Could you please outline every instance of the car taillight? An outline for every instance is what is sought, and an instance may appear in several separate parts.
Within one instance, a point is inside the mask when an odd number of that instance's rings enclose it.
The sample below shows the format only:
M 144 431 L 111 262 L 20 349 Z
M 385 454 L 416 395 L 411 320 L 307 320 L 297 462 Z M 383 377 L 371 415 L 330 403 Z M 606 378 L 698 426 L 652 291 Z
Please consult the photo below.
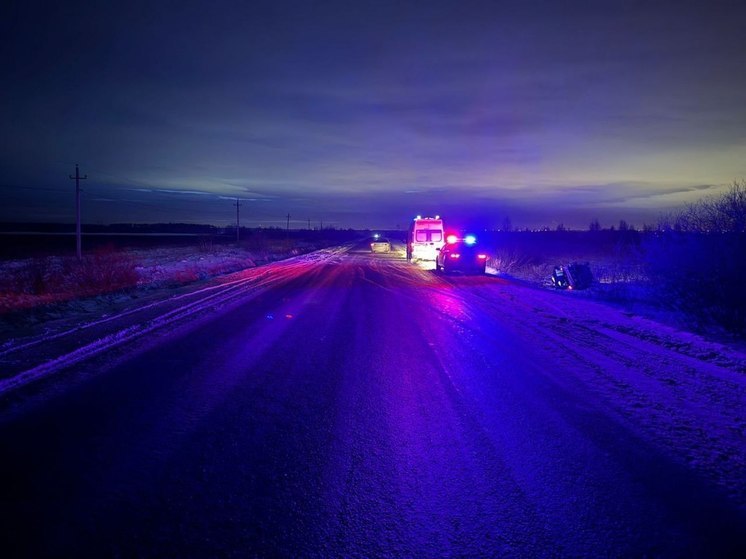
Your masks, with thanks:
M 457 259 L 460 257 L 460 254 L 456 253 L 451 253 L 450 256 L 450 258 Z
M 478 254 L 478 259 L 483 260 L 485 260 L 487 257 L 487 255 L 485 254 Z

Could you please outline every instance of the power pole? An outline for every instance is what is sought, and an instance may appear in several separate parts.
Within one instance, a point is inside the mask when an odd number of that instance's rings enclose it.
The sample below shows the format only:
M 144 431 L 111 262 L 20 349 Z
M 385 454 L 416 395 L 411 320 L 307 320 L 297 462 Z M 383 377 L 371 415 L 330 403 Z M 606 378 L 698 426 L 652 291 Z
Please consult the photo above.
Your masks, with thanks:
M 287 223 L 286 232 L 286 236 L 290 237 L 289 236 L 289 228 L 290 216 L 289 212 L 286 217 L 287 217 Z
M 76 162 L 75 169 L 75 176 L 70 175 L 69 178 L 76 180 L 76 252 L 78 260 L 82 259 L 81 227 L 80 191 L 80 180 L 84 180 L 87 179 L 87 174 L 81 177 L 79 173 L 79 166 Z
M 236 241 L 238 244 L 239 240 L 240 225 L 239 216 L 239 209 L 242 204 L 240 203 L 239 198 L 236 198 L 236 201 L 234 205 L 236 206 Z

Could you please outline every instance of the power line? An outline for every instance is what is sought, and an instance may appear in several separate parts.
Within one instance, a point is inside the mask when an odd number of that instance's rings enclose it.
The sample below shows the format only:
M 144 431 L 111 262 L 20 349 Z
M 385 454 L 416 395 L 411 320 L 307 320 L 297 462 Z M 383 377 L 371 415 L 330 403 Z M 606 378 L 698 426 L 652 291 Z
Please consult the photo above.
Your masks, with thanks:
M 79 166 L 76 162 L 75 169 L 75 176 L 70 175 L 69 178 L 76 180 L 76 251 L 78 260 L 82 259 L 81 227 L 80 197 L 80 180 L 84 180 L 88 178 L 87 175 L 81 177 L 79 173 Z
M 239 213 L 239 209 L 242 204 L 240 202 L 239 198 L 237 197 L 235 202 L 234 204 L 236 208 L 236 240 L 237 244 L 239 242 L 240 228 Z

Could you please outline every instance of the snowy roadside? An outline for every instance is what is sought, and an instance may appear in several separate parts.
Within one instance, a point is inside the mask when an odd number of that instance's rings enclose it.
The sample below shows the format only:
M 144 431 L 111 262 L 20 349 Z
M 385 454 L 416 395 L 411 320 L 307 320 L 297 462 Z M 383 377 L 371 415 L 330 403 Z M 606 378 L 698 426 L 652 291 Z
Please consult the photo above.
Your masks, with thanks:
M 190 291 L 214 278 L 310 252 L 322 248 L 322 244 L 298 243 L 286 250 L 249 250 L 241 246 L 227 245 L 214 245 L 205 250 L 191 246 L 129 249 L 115 252 L 115 265 L 126 270 L 129 285 L 93 293 L 78 290 L 75 283 L 78 278 L 71 272 L 69 259 L 58 257 L 0 261 L 0 349 L 14 345 L 17 339 L 52 335 L 77 323 L 85 323 L 136 308 L 173 295 Z M 94 266 L 101 261 L 96 260 L 90 265 Z M 114 266 L 107 260 L 108 269 Z
M 589 265 L 593 275 L 593 282 L 588 288 L 572 290 L 555 288 L 551 280 L 554 265 L 548 261 L 538 265 L 517 267 L 509 272 L 500 269 L 501 260 L 494 258 L 488 262 L 487 274 L 504 278 L 514 283 L 543 290 L 555 294 L 560 305 L 573 300 L 594 301 L 620 310 L 629 316 L 636 316 L 654 321 L 680 331 L 691 332 L 712 341 L 726 344 L 746 351 L 746 333 L 728 329 L 705 316 L 689 313 L 665 300 L 661 296 L 661 288 L 648 279 L 639 263 L 624 263 L 610 259 L 584 260 Z M 565 264 L 575 261 L 568 259 L 560 262 Z
M 171 330 L 195 323 L 195 319 L 239 300 L 244 302 L 260 294 L 270 286 L 296 278 L 307 273 L 310 265 L 337 260 L 349 248 L 345 244 L 293 256 L 261 266 L 248 267 L 238 271 L 218 276 L 203 282 L 196 282 L 177 290 L 171 289 L 157 290 L 133 304 L 120 308 L 113 312 L 100 312 L 112 310 L 103 303 L 87 316 L 74 316 L 70 314 L 31 336 L 14 336 L 0 345 L 0 395 L 47 377 L 74 364 L 94 358 L 105 352 L 112 356 L 120 348 L 153 332 Z
M 735 344 L 719 342 L 679 327 L 662 323 L 575 293 L 544 289 L 530 284 L 471 277 L 441 276 L 441 280 L 456 287 L 468 285 L 470 289 L 438 290 L 446 297 L 432 297 L 444 315 L 454 317 L 465 344 L 472 328 L 474 348 L 493 347 L 496 355 L 493 375 L 527 374 L 522 370 L 504 366 L 512 356 L 532 355 L 528 366 L 542 381 L 542 387 L 557 386 L 573 397 L 557 401 L 558 406 L 579 413 L 582 427 L 592 432 L 597 414 L 613 418 L 631 434 L 629 441 L 640 440 L 660 451 L 687 471 L 693 471 L 709 485 L 720 487 L 723 496 L 746 515 L 746 487 L 743 476 L 746 466 L 746 417 L 746 349 Z M 479 397 L 486 381 L 478 375 L 472 392 Z M 570 404 L 581 393 L 585 398 Z

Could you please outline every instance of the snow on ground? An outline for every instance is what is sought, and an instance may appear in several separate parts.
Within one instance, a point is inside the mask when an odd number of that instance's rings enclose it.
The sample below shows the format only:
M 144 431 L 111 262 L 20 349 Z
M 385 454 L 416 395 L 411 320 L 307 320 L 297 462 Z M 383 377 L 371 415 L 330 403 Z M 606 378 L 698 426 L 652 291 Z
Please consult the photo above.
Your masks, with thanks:
M 267 256 L 262 257 L 238 247 L 226 246 L 215 248 L 208 252 L 196 250 L 192 247 L 186 247 L 132 250 L 128 252 L 137 261 L 136 270 L 138 274 L 138 286 L 148 287 L 177 284 L 181 284 L 212 277 L 241 269 L 255 267 L 258 260 L 268 261 Z
M 91 255 L 83 268 L 101 268 L 111 275 L 125 275 L 126 283 L 108 288 L 105 281 L 83 294 L 78 284 L 76 262 L 72 257 L 51 257 L 0 261 L 0 345 L 9 339 L 52 332 L 68 327 L 70 321 L 87 320 L 115 313 L 169 296 L 174 289 L 185 288 L 192 284 L 234 272 L 259 266 L 320 248 L 312 243 L 295 243 L 292 248 L 253 250 L 233 245 L 213 245 L 208 247 L 186 246 L 123 249 L 114 253 Z
M 470 330 L 482 330 L 474 343 L 481 348 L 486 344 L 501 348 L 494 358 L 498 361 L 515 350 L 532 356 L 532 366 L 541 369 L 545 377 L 573 394 L 585 392 L 592 396 L 587 401 L 589 408 L 598 403 L 643 440 L 663 449 L 670 458 L 723 490 L 746 514 L 746 487 L 743 482 L 746 465 L 746 352 L 742 345 L 687 331 L 686 324 L 672 322 L 668 324 L 578 292 L 558 291 L 506 278 L 435 274 L 427 263 L 420 263 L 418 273 L 419 289 L 430 288 L 434 294 L 431 300 L 446 315 L 458 320 L 462 343 L 468 342 Z M 398 281 L 412 283 L 403 272 Z M 504 337 L 515 337 L 509 345 L 505 346 Z M 482 387 L 478 382 L 474 389 L 477 394 Z M 449 288 L 444 289 L 438 282 L 445 282 Z
M 308 272 L 309 267 L 323 263 L 338 263 L 346 248 L 342 245 L 306 253 L 271 263 L 263 267 L 247 268 L 177 289 L 170 288 L 153 291 L 149 297 L 134 296 L 132 301 L 117 308 L 109 300 L 102 298 L 86 299 L 90 312 L 84 315 L 74 312 L 74 307 L 68 305 L 62 318 L 44 324 L 44 328 L 26 336 L 16 334 L 0 345 L 0 394 L 13 390 L 31 382 L 52 375 L 58 371 L 156 331 L 176 327 L 195 320 L 199 316 L 237 300 L 245 302 L 262 293 L 267 287 Z
M 504 311 L 526 330 L 526 337 L 541 341 L 553 358 L 546 365 L 568 364 L 588 388 L 615 410 L 621 421 L 634 424 L 635 431 L 652 441 L 664 441 L 674 457 L 724 489 L 735 502 L 746 505 L 746 495 L 742 480 L 746 465 L 743 452 L 746 434 L 746 381 L 746 353 L 737 346 L 708 339 L 697 334 L 591 300 L 545 290 L 521 291 L 528 297 L 514 299 L 514 304 Z M 489 297 L 503 297 L 509 291 L 493 288 Z

